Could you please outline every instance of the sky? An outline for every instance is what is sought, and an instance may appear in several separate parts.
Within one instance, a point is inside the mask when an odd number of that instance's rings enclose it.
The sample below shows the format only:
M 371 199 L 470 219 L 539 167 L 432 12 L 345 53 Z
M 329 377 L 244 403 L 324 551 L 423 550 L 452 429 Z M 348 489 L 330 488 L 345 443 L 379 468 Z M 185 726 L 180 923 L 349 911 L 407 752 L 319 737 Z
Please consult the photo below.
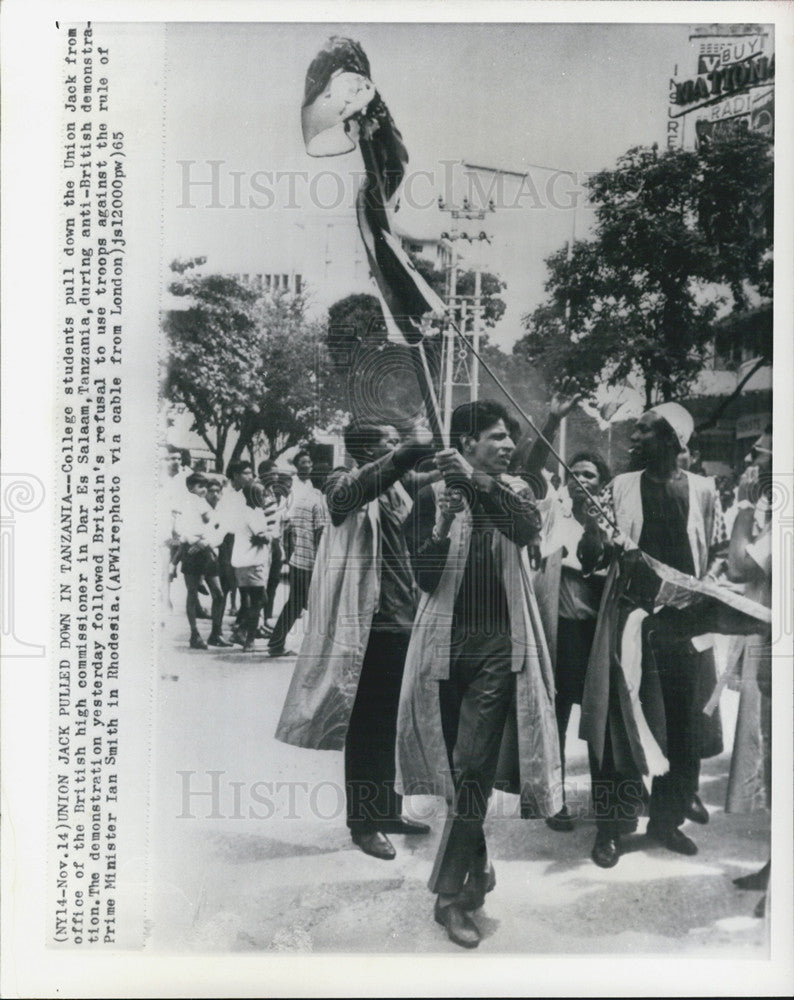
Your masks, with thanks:
M 494 339 L 507 348 L 521 334 L 520 317 L 543 301 L 544 258 L 563 245 L 572 233 L 586 235 L 593 213 L 581 200 L 574 212 L 572 191 L 586 174 L 609 167 L 631 146 L 665 142 L 667 94 L 676 63 L 684 74 L 689 63 L 689 25 L 605 24 L 173 24 L 167 26 L 166 133 L 166 258 L 206 254 L 213 270 L 246 272 L 267 269 L 292 252 L 297 224 L 316 214 L 353 219 L 354 174 L 362 168 L 359 151 L 341 157 L 313 159 L 306 155 L 299 126 L 305 70 L 330 33 L 347 35 L 359 41 L 370 59 L 374 82 L 387 104 L 409 150 L 414 208 L 402 200 L 399 224 L 427 232 L 440 226 L 434 195 L 444 188 L 445 161 L 465 161 L 531 174 L 528 182 L 513 181 L 505 187 L 505 206 L 486 220 L 492 243 L 484 248 L 483 264 L 506 279 L 508 309 Z M 211 188 L 189 183 L 209 179 L 214 169 L 218 184 L 215 208 Z M 249 207 L 249 195 L 262 207 Z

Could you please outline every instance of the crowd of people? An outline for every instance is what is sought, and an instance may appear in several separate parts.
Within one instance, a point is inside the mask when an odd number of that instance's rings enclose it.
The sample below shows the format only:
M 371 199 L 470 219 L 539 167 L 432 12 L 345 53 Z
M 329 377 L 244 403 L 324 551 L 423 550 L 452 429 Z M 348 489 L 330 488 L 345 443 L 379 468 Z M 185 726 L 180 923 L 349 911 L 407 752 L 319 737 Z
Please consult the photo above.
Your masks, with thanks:
M 311 484 L 312 458 L 304 449 L 294 456 L 295 475 L 276 468 L 274 461 L 260 462 L 255 478 L 251 462 L 235 460 L 228 465 L 225 475 L 208 471 L 201 459 L 193 467 L 183 463 L 186 453 L 172 446 L 166 456 L 166 484 L 162 506 L 167 556 L 164 585 L 170 603 L 170 583 L 180 571 L 184 578 L 190 649 L 241 647 L 246 653 L 254 650 L 257 639 L 267 639 L 269 655 L 277 657 L 293 654 L 285 645 L 287 635 L 306 606 L 307 595 L 317 549 L 328 514 L 322 493 Z M 286 600 L 277 618 L 273 618 L 276 595 L 285 567 L 288 575 Z M 223 633 L 226 610 L 235 617 L 227 639 Z M 203 618 L 212 622 L 205 640 L 197 623 Z M 200 594 L 211 597 L 211 610 L 202 608 Z
M 667 402 L 649 410 L 635 423 L 625 473 L 613 476 L 601 454 L 582 449 L 568 461 L 567 481 L 555 484 L 545 468 L 550 450 L 542 438 L 518 438 L 516 421 L 500 403 L 484 400 L 457 407 L 452 416 L 449 448 L 435 448 L 421 423 L 407 430 L 355 420 L 344 431 L 350 466 L 332 471 L 321 494 L 310 484 L 311 458 L 301 451 L 292 484 L 265 462 L 256 481 L 248 463 L 231 464 L 226 484 L 194 471 L 183 482 L 189 498 L 174 520 L 170 564 L 184 572 L 192 648 L 206 648 L 197 626 L 202 580 L 211 599 L 209 645 L 225 646 L 221 617 L 234 580 L 241 598 L 238 625 L 230 637 L 250 650 L 257 635 L 267 636 L 270 655 L 285 655 L 287 635 L 302 611 L 308 609 L 301 647 L 276 734 L 289 745 L 344 751 L 347 822 L 354 845 L 384 862 L 397 855 L 389 834 L 424 835 L 430 828 L 403 815 L 403 795 L 444 795 L 449 811 L 428 886 L 435 895 L 435 918 L 455 944 L 472 949 L 481 940 L 474 914 L 497 881 L 483 826 L 494 787 L 519 794 L 521 817 L 543 817 L 555 832 L 573 830 L 577 818 L 566 797 L 565 744 L 573 705 L 581 705 L 579 736 L 588 742 L 595 838 L 590 858 L 603 869 L 618 865 L 625 843 L 647 813 L 646 838 L 682 856 L 699 850 L 682 825 L 710 821 L 699 793 L 700 760 L 723 752 L 718 696 L 727 683 L 741 691 L 726 805 L 736 810 L 770 805 L 770 627 L 767 619 L 722 603 L 712 594 L 741 592 L 762 609 L 771 606 L 771 426 L 752 447 L 734 493 L 691 469 L 692 417 L 682 405 Z M 282 560 L 289 564 L 289 595 L 272 630 L 259 617 L 273 613 L 272 584 L 280 579 Z M 578 397 L 554 397 L 543 437 L 549 441 Z M 724 589 L 680 599 L 686 581 L 713 581 Z M 767 890 L 768 867 L 736 881 L 739 888 Z M 714 653 L 715 637 L 724 635 L 720 678 Z

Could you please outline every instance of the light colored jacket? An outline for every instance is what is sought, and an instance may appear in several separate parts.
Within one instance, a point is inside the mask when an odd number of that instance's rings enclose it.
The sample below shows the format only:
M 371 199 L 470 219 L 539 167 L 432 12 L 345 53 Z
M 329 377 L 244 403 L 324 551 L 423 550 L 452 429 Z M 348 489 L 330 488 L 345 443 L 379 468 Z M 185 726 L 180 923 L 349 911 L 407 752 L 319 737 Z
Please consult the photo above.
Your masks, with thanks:
M 285 743 L 306 748 L 338 750 L 343 749 L 374 615 L 379 604 L 381 535 L 379 501 L 375 499 L 349 514 L 340 525 L 327 527 L 321 537 L 308 597 L 308 613 L 304 637 L 275 737 Z M 394 486 L 402 492 L 408 510 L 413 501 L 398 483 Z
M 526 551 L 497 532 L 499 562 L 510 615 L 512 648 L 511 665 L 515 678 L 515 696 L 502 744 L 496 786 L 522 794 L 522 815 L 551 816 L 562 806 L 559 740 L 554 709 L 554 682 L 550 658 L 533 589 Z M 449 549 L 440 582 L 432 593 L 422 594 L 406 659 L 398 718 L 397 755 L 397 786 L 405 794 L 435 794 L 451 798 L 453 791 L 439 713 L 438 680 L 449 677 L 453 611 L 468 557 L 472 526 L 472 514 L 467 507 L 451 524 Z M 443 490 L 443 484 L 436 484 L 433 491 Z

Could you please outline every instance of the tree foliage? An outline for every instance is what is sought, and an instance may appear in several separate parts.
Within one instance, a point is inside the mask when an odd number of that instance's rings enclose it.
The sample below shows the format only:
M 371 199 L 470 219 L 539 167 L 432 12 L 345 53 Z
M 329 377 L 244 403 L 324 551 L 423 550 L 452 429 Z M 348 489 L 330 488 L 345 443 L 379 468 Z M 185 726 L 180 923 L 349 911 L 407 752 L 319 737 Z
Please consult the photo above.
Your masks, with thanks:
M 194 428 L 215 455 L 216 468 L 222 468 L 228 445 L 233 443 L 230 459 L 237 459 L 256 442 L 265 441 L 270 458 L 311 437 L 314 430 L 334 417 L 339 400 L 334 381 L 328 378 L 329 363 L 321 324 L 307 322 L 301 297 L 282 293 L 267 297 L 231 276 L 199 273 L 197 269 L 204 259 L 196 258 L 173 262 L 171 269 L 175 277 L 170 286 L 171 294 L 186 300 L 187 308 L 170 310 L 163 319 L 168 344 L 164 388 L 167 400 L 190 411 Z
M 379 300 L 372 294 L 352 294 L 339 300 L 329 308 L 326 343 L 335 370 L 343 380 L 349 412 L 361 418 L 400 424 L 409 421 L 421 413 L 423 402 L 409 348 L 389 342 Z M 505 303 L 499 296 L 507 285 L 495 275 L 485 272 L 481 276 L 482 313 L 484 326 L 492 327 L 505 311 Z M 429 368 L 434 381 L 439 378 L 441 355 L 441 328 L 431 328 L 423 341 Z M 420 274 L 441 297 L 445 296 L 446 273 L 436 269 L 422 257 L 413 256 L 413 261 Z M 474 295 L 474 271 L 460 272 L 457 281 L 457 294 Z M 484 336 L 482 348 L 488 347 Z
M 356 418 L 403 426 L 422 413 L 423 402 L 411 354 L 414 349 L 389 341 L 379 300 L 375 296 L 367 294 L 352 294 L 336 302 L 329 308 L 326 341 L 331 360 L 346 402 L 344 408 Z M 440 336 L 432 332 L 423 342 L 431 373 L 437 378 L 440 351 Z
M 596 218 L 593 237 L 557 251 L 547 259 L 546 301 L 524 320 L 526 335 L 515 345 L 514 352 L 539 366 L 553 381 L 573 374 L 587 391 L 603 380 L 615 385 L 637 371 L 643 376 L 647 403 L 684 396 L 702 367 L 714 338 L 714 322 L 721 306 L 746 307 L 749 295 L 771 295 L 772 169 L 770 141 L 756 133 L 734 133 L 697 150 L 659 153 L 656 147 L 630 149 L 613 168 L 590 177 L 588 187 Z

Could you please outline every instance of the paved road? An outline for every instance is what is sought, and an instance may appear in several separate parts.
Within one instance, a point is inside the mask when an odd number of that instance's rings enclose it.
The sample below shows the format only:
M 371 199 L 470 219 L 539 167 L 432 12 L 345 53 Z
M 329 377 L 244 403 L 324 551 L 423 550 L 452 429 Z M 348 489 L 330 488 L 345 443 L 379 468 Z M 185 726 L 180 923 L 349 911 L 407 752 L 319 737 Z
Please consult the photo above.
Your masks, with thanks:
M 426 887 L 445 811 L 437 799 L 415 797 L 408 800 L 407 813 L 432 823 L 428 837 L 393 837 L 399 856 L 390 863 L 367 857 L 351 844 L 344 823 L 342 754 L 302 750 L 277 743 L 272 737 L 295 659 L 270 659 L 261 651 L 189 651 L 183 617 L 175 612 L 165 624 L 155 726 L 157 778 L 153 804 L 155 857 L 150 912 L 152 949 L 248 952 L 322 952 L 461 953 L 432 919 L 432 898 Z M 707 827 L 686 826 L 701 849 L 696 858 L 682 858 L 648 842 L 640 831 L 627 841 L 627 852 L 615 869 L 604 871 L 589 860 L 595 826 L 587 814 L 588 788 L 586 746 L 576 738 L 576 709 L 569 733 L 569 772 L 574 810 L 580 814 L 573 833 L 554 833 L 543 822 L 518 819 L 515 796 L 494 794 L 486 829 L 497 871 L 498 884 L 476 919 L 484 938 L 477 953 L 668 953 L 680 956 L 764 957 L 766 924 L 751 915 L 760 894 L 735 890 L 730 879 L 760 867 L 768 854 L 767 815 L 729 816 L 723 811 L 729 753 L 704 763 L 701 795 L 712 816 Z M 728 691 L 722 706 L 729 749 L 737 696 Z

